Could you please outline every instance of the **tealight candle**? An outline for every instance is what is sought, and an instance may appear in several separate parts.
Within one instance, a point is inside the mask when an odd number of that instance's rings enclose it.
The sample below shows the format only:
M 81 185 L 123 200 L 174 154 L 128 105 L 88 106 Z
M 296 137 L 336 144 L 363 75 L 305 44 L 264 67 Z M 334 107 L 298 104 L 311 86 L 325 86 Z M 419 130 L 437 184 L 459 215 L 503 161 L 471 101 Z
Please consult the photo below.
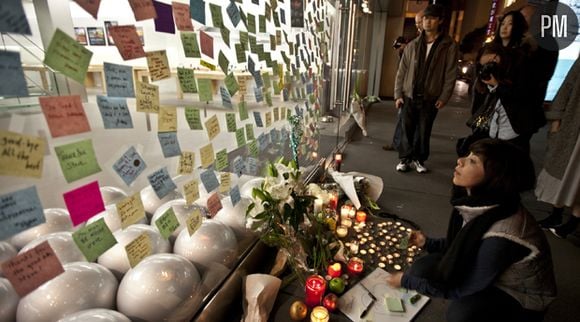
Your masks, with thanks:
M 360 210 L 356 212 L 356 221 L 359 222 L 366 222 L 367 216 L 367 215 L 364 211 Z
M 340 212 L 341 216 L 341 218 L 345 216 L 348 216 L 349 212 L 352 207 L 349 205 L 342 205 L 341 208 Z
M 310 321 L 313 322 L 328 322 L 329 320 L 329 313 L 327 309 L 325 307 L 321 306 L 316 306 L 312 311 L 310 317 Z
M 338 262 L 337 262 L 328 266 L 327 270 L 327 274 L 329 275 L 333 278 L 341 276 L 342 272 L 342 265 Z
M 351 242 L 350 249 L 351 253 L 356 254 L 357 254 L 359 250 L 359 246 L 358 243 L 354 242 L 352 244 Z
M 351 219 L 355 217 L 356 211 L 356 210 L 353 206 L 349 211 L 349 218 L 351 218 Z
M 352 222 L 351 220 L 347 218 L 348 219 L 342 219 L 341 224 L 343 226 L 347 227 L 347 228 L 352 226 Z
M 349 274 L 349 275 L 356 276 L 362 273 L 364 267 L 362 259 L 361 259 L 357 257 L 353 257 L 349 259 L 347 266 L 347 270 Z
M 321 212 L 322 212 L 323 204 L 323 200 L 319 198 L 316 198 L 314 202 L 314 213 L 317 214 Z
M 344 226 L 340 226 L 336 228 L 336 233 L 339 238 L 343 238 L 347 236 L 348 232 L 348 227 Z
M 310 307 L 314 307 L 315 306 L 320 305 L 326 289 L 326 281 L 322 276 L 318 275 L 311 275 L 306 279 L 305 286 L 305 304 Z

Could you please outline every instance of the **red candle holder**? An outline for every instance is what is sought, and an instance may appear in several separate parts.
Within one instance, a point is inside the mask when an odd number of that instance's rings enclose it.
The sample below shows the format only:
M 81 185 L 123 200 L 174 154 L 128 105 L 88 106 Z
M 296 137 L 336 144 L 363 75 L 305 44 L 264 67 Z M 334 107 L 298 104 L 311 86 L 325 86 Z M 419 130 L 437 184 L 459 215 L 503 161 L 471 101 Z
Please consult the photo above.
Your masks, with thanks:
M 363 271 L 364 267 L 364 263 L 363 260 L 357 257 L 352 257 L 348 262 L 347 266 L 347 270 L 348 274 L 352 276 L 356 276 L 360 275 Z
M 356 212 L 356 217 L 355 217 L 357 222 L 366 222 L 367 216 L 366 212 L 360 210 Z
M 335 311 L 337 307 L 338 297 L 334 293 L 330 293 L 326 295 L 323 300 L 323 305 L 329 312 L 333 312 Z
M 327 270 L 327 274 L 333 278 L 338 277 L 340 277 L 342 274 L 342 265 L 338 262 L 337 262 L 328 266 Z
M 322 276 L 318 275 L 311 275 L 306 279 L 305 286 L 305 304 L 310 307 L 312 307 L 320 305 L 322 301 L 326 288 L 326 280 Z

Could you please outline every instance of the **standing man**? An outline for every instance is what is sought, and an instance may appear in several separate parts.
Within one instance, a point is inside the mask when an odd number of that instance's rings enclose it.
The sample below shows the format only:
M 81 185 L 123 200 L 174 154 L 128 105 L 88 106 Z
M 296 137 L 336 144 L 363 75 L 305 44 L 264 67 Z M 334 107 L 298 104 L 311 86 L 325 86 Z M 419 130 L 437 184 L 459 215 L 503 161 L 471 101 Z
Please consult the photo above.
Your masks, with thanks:
M 457 45 L 448 35 L 442 33 L 441 28 L 444 18 L 444 8 L 440 5 L 434 4 L 429 6 L 424 10 L 423 25 L 423 32 L 406 46 L 397 72 L 395 86 L 395 108 L 400 109 L 401 125 L 401 141 L 398 149 L 400 162 L 396 167 L 397 171 L 406 172 L 412 164 L 418 173 L 424 173 L 428 171 L 424 164 L 429 156 L 429 146 L 432 127 L 438 110 L 444 107 L 452 95 L 456 79 Z

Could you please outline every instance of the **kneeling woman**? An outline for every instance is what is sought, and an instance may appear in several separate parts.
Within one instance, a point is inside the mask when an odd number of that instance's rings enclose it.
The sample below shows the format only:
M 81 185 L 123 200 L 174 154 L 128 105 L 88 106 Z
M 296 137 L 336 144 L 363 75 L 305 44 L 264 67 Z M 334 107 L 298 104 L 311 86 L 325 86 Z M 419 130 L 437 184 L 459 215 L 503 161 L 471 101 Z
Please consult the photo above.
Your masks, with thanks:
M 421 231 L 413 231 L 409 240 L 411 244 L 425 249 L 428 254 L 420 258 L 404 273 L 397 273 L 390 276 L 387 282 L 393 287 L 402 287 L 415 290 L 428 296 L 448 298 L 452 300 L 447 312 L 447 321 L 511 321 L 542 321 L 545 311 L 557 293 L 550 250 L 544 234 L 534 219 L 521 204 L 519 193 L 533 188 L 535 184 L 535 174 L 533 165 L 528 154 L 510 143 L 495 139 L 484 139 L 473 144 L 467 157 L 458 159 L 453 178 L 454 192 L 451 201 L 453 207 L 446 238 L 436 239 L 426 237 Z

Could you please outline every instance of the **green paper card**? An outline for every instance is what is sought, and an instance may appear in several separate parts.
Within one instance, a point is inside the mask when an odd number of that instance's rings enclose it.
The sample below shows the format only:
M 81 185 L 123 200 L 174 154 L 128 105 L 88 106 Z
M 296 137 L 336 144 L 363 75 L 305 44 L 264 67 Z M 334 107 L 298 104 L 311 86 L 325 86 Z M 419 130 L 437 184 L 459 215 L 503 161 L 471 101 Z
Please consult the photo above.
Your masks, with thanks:
M 181 89 L 183 93 L 197 93 L 197 88 L 194 76 L 194 71 L 193 69 L 185 68 L 179 68 L 178 66 L 177 71 L 178 77 Z
M 265 116 L 266 118 L 266 126 L 267 128 L 271 126 L 272 124 L 272 112 L 267 112 Z
M 93 53 L 80 44 L 74 39 L 64 32 L 57 28 L 45 53 L 44 64 L 60 72 L 81 84 L 84 84 L 85 77 L 87 73 L 88 67 Z
M 244 45 L 241 43 L 236 43 L 235 46 L 237 61 L 239 63 L 244 63 L 247 61 L 246 56 Z
M 258 157 L 259 151 L 258 145 L 256 140 L 253 140 L 248 143 L 248 153 L 249 155 L 254 157 Z
M 199 100 L 202 102 L 211 102 L 213 98 L 212 89 L 212 84 L 210 79 L 198 79 L 198 84 Z
M 230 30 L 224 27 L 223 26 L 220 30 L 223 42 L 229 47 L 231 48 L 230 43 Z
M 245 120 L 249 118 L 247 110 L 247 105 L 245 101 L 240 101 L 238 105 L 238 111 L 240 118 L 241 121 Z
M 220 50 L 218 59 L 218 63 L 223 72 L 227 75 L 228 73 L 229 61 L 223 52 Z
M 399 298 L 387 297 L 385 300 L 387 307 L 390 312 L 397 312 L 401 313 L 406 311 L 405 310 L 402 300 Z
M 155 221 L 155 223 L 161 234 L 164 239 L 168 239 L 171 235 L 180 225 L 174 212 L 173 208 L 169 208 L 164 214 Z
M 90 224 L 89 224 L 73 233 L 72 236 L 75 243 L 88 261 L 91 262 L 95 261 L 98 257 L 116 244 L 117 242 L 110 230 L 106 224 L 104 218 L 102 218 Z
M 245 126 L 246 132 L 246 136 L 248 141 L 255 140 L 253 124 L 246 124 Z
M 276 49 L 276 37 L 274 35 L 270 35 L 270 49 L 273 51 L 277 50 Z
M 228 162 L 228 156 L 227 151 L 228 150 L 225 149 L 221 150 L 216 153 L 216 160 L 215 164 L 216 166 L 216 170 L 220 171 L 227 168 L 229 163 Z
M 248 39 L 250 50 L 250 52 L 258 54 L 257 42 L 256 37 L 249 34 Z
M 269 107 L 272 107 L 273 106 L 271 94 L 268 90 L 264 95 L 266 102 Z
M 262 76 L 264 87 L 267 91 L 272 85 L 271 84 L 271 78 L 269 73 L 263 73 Z
M 240 31 L 239 34 L 240 39 L 240 43 L 244 46 L 244 50 L 246 50 L 248 49 L 248 45 L 249 37 L 248 32 L 242 31 Z
M 264 33 L 266 33 L 266 17 L 263 15 L 259 15 L 259 32 Z
M 251 33 L 255 34 L 256 32 L 256 25 L 255 16 L 252 14 L 248 13 L 247 16 L 247 29 L 249 33 Z
M 236 136 L 237 146 L 238 148 L 243 146 L 246 144 L 245 133 L 244 128 L 238 128 L 240 129 L 236 129 Z
M 184 53 L 186 57 L 197 58 L 201 58 L 201 55 L 196 33 L 190 32 L 183 32 L 179 35 L 181 36 L 182 44 L 184 49 Z
M 195 130 L 202 130 L 203 128 L 201 121 L 200 114 L 200 110 L 192 107 L 188 105 L 185 109 L 185 113 L 186 119 L 189 125 L 190 129 Z
M 239 89 L 239 85 L 233 73 L 234 72 L 232 72 L 228 74 L 224 80 L 226 87 L 231 96 L 235 95 L 238 91 Z
M 100 172 L 101 170 L 96 158 L 91 139 L 90 139 L 80 141 L 56 147 L 55 150 L 62 170 L 66 180 L 69 183 L 96 173 Z
M 279 121 L 280 117 L 279 116 L 279 109 L 280 108 L 276 107 L 273 109 L 274 121 L 275 122 Z
M 213 26 L 219 28 L 223 27 L 223 19 L 221 10 L 221 6 L 215 5 L 217 4 L 210 3 L 209 5 L 212 18 Z
M 226 113 L 226 119 L 227 131 L 230 132 L 235 132 L 237 127 L 236 122 L 235 113 Z

